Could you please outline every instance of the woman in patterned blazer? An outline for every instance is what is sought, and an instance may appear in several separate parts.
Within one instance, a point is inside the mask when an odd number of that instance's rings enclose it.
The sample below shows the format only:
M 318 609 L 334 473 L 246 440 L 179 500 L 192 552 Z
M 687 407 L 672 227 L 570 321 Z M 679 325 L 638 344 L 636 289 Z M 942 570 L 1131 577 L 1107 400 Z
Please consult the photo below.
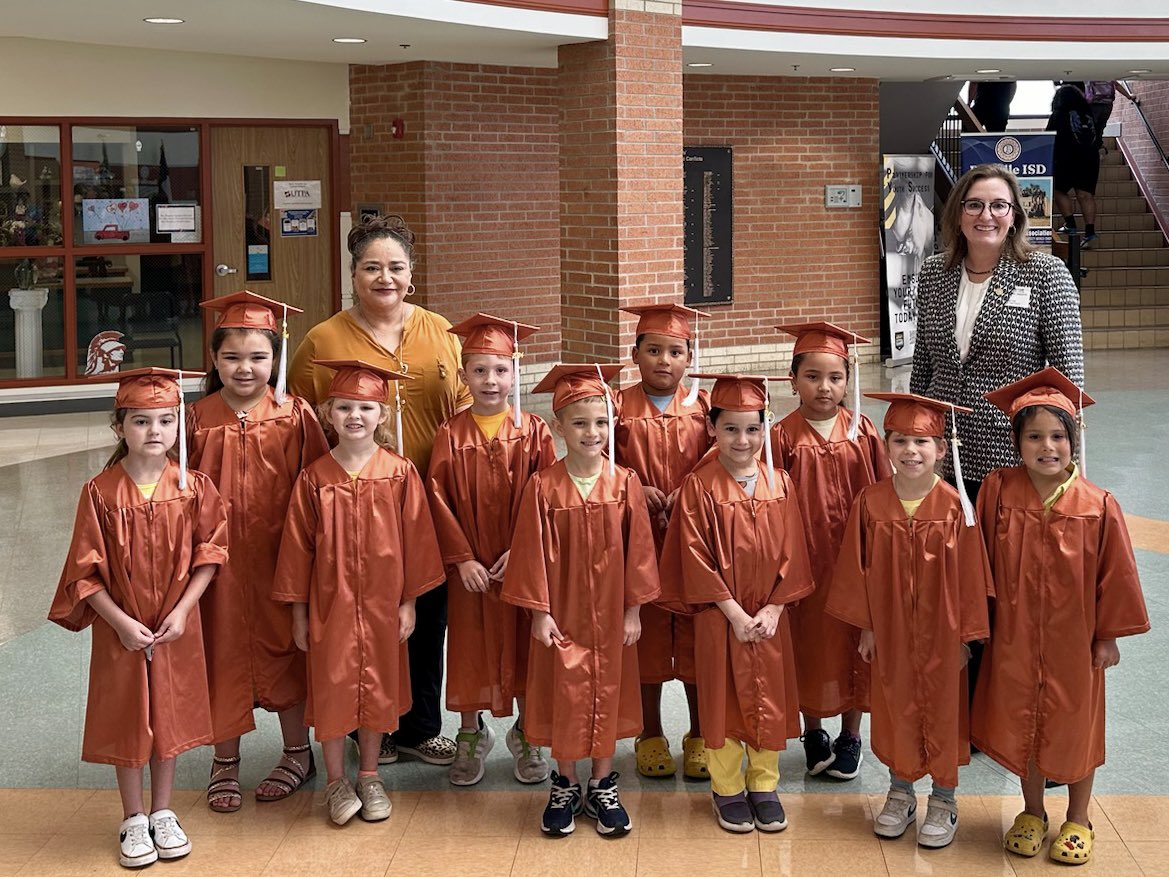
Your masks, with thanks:
M 919 273 L 916 303 L 917 331 L 910 384 L 910 391 L 972 408 L 973 414 L 957 415 L 963 473 L 968 492 L 973 500 L 983 479 L 994 468 L 1018 465 L 1007 418 L 984 398 L 984 393 L 1052 365 L 1078 385 L 1083 385 L 1083 349 L 1078 290 L 1061 259 L 1034 250 L 1026 241 L 1027 220 L 1018 180 L 1009 169 L 985 163 L 971 169 L 959 180 L 942 213 L 942 233 L 945 252 L 927 259 Z M 952 480 L 947 454 L 945 475 Z

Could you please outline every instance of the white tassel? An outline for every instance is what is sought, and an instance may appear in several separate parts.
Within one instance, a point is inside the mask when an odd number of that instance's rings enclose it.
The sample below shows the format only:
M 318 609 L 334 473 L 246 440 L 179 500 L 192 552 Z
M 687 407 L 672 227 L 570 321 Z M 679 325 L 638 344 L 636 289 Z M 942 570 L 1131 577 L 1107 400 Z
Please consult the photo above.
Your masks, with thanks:
M 967 527 L 973 527 L 975 523 L 975 511 L 967 492 L 962 472 L 959 451 L 960 441 L 957 428 L 957 415 L 953 403 L 951 403 L 951 414 L 953 421 L 951 444 L 953 448 L 953 455 L 954 473 L 956 486 Z
M 849 358 L 851 366 L 852 396 L 852 418 L 847 436 L 849 441 L 856 441 L 858 437 L 861 418 L 860 406 L 861 402 L 861 384 L 859 372 L 859 357 L 856 350 L 856 337 L 854 333 L 850 349 Z
M 289 335 L 287 327 L 287 320 L 288 306 L 284 303 L 281 333 L 281 344 L 279 357 L 277 382 L 275 388 L 275 402 L 279 407 L 285 403 L 287 396 L 287 351 Z
M 1085 478 L 1087 477 L 1086 457 L 1086 441 L 1083 399 L 1083 389 L 1079 388 L 1079 395 L 1078 420 L 1078 454 L 1080 475 Z
M 513 321 L 513 410 L 514 424 L 517 430 L 521 428 L 521 372 L 520 361 L 522 356 L 518 347 L 518 323 Z
M 611 477 L 615 475 L 615 439 L 614 414 L 611 393 L 604 376 L 601 366 L 597 363 L 596 368 L 603 387 L 608 425 L 608 437 L 609 473 Z
M 771 439 L 772 413 L 770 407 L 770 399 L 767 380 L 764 378 L 763 385 L 765 396 L 764 421 L 764 446 L 769 488 L 773 491 L 775 486 L 774 473 L 774 459 Z
M 187 480 L 187 463 L 188 455 L 187 450 L 185 404 L 182 383 L 182 372 L 179 368 L 177 379 L 179 396 L 178 417 L 179 468 L 179 486 L 181 490 L 186 488 Z
M 395 420 L 396 442 L 396 450 L 399 455 L 405 456 L 403 441 L 402 412 L 402 400 L 400 392 L 400 382 L 396 380 L 393 382 L 395 390 Z
M 698 332 L 699 328 L 699 321 L 697 312 L 695 318 L 691 372 L 701 372 L 699 350 Z M 683 402 L 684 407 L 691 407 L 697 402 L 700 381 L 692 376 L 690 388 Z

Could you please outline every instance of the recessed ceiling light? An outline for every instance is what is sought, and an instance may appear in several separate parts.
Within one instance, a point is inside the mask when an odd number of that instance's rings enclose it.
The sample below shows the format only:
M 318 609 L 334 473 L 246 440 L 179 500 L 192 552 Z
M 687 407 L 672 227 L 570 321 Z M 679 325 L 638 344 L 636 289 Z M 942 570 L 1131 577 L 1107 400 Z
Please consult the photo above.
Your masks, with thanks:
M 988 68 L 984 69 L 979 69 L 974 72 L 985 75 L 992 74 L 996 74 L 1001 73 L 1001 70 L 997 68 Z
M 703 68 L 715 66 L 710 62 L 689 62 L 686 66 L 693 68 Z
M 856 71 L 856 67 L 832 67 L 829 72 L 843 73 L 852 72 Z
M 366 40 L 362 38 L 333 38 L 333 43 L 348 44 L 361 44 L 366 42 Z
M 165 25 L 180 24 L 184 23 L 184 19 L 175 18 L 155 17 L 143 18 L 144 23 Z
M 1133 75 L 1147 74 L 1153 72 L 1149 69 L 1135 69 L 1127 71 L 1127 73 Z

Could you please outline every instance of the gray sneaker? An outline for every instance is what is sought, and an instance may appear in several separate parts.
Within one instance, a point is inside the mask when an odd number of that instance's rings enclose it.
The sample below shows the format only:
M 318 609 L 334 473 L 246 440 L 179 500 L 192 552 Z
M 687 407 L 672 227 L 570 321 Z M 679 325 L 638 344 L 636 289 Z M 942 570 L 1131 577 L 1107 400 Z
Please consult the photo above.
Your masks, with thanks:
M 358 777 L 356 793 L 361 805 L 360 814 L 363 820 L 370 822 L 386 820 L 391 815 L 392 805 L 389 799 L 382 781 L 378 776 Z
M 485 760 L 494 745 L 496 737 L 492 728 L 480 720 L 480 730 L 473 732 L 461 731 L 456 734 L 456 754 L 449 773 L 450 784 L 458 786 L 471 786 L 481 782 L 485 772 Z
M 948 846 L 954 839 L 958 823 L 957 804 L 932 795 L 928 799 L 926 817 L 918 832 L 917 842 L 920 846 L 928 848 L 940 848 Z
M 550 775 L 550 767 L 540 748 L 530 745 L 523 731 L 517 724 L 512 726 L 505 738 L 506 745 L 514 760 L 514 776 L 520 783 L 529 784 L 543 783 Z
M 895 789 L 890 789 L 883 808 L 874 821 L 874 833 L 881 837 L 893 839 L 902 836 L 908 827 L 916 821 L 916 797 Z
M 329 784 L 326 791 L 326 804 L 330 818 L 336 825 L 343 825 L 347 822 L 362 809 L 362 803 L 356 794 L 354 789 L 347 778 L 341 778 Z

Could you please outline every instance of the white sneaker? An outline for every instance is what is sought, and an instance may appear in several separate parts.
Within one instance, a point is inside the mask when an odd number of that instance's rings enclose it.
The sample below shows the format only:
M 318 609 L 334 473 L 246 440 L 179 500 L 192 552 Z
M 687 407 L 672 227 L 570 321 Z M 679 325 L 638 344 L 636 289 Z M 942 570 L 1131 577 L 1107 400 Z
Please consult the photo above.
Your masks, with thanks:
M 932 848 L 940 848 L 948 846 L 954 840 L 958 822 L 957 807 L 955 803 L 931 795 L 928 800 L 926 817 L 918 833 L 918 844 L 923 847 Z
M 175 813 L 169 809 L 164 809 L 152 813 L 149 818 L 149 831 L 159 858 L 170 860 L 180 858 L 188 854 L 193 846 L 181 827 Z
M 915 820 L 916 816 L 916 797 L 896 789 L 891 789 L 888 793 L 883 809 L 874 821 L 874 831 L 877 836 L 891 839 L 900 837 Z
M 119 830 L 120 852 L 119 863 L 126 868 L 138 868 L 153 864 L 158 858 L 158 853 L 150 837 L 150 822 L 145 814 L 135 814 L 122 821 Z

